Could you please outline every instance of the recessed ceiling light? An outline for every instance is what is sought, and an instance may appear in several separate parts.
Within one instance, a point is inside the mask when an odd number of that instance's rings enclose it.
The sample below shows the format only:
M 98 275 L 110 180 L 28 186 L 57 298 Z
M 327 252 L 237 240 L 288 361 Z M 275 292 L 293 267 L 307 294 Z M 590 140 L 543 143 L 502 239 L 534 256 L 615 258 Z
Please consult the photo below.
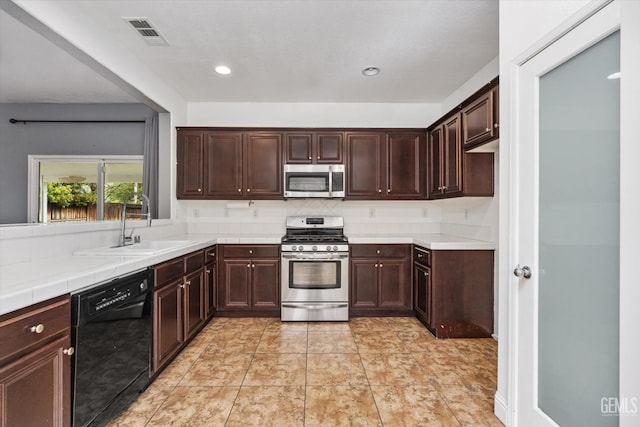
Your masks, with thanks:
M 620 79 L 620 72 L 616 72 L 607 76 L 607 79 L 613 80 L 614 79 Z
M 366 76 L 374 76 L 380 73 L 380 69 L 376 67 L 367 67 L 362 70 L 362 74 Z
M 220 66 L 216 66 L 214 70 L 219 74 L 226 75 L 230 74 L 231 72 L 230 68 L 224 65 L 218 65 Z

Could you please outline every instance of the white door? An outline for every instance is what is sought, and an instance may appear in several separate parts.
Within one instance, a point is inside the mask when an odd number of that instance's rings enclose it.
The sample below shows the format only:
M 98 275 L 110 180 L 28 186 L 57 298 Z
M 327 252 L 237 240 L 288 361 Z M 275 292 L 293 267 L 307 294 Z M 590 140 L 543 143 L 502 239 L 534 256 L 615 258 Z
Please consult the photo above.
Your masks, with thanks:
M 626 31 L 620 20 L 620 2 L 613 2 L 590 17 L 519 67 L 517 78 L 517 106 L 516 137 L 513 142 L 516 198 L 512 221 L 516 226 L 512 285 L 516 291 L 517 353 L 515 369 L 516 417 L 519 426 L 597 426 L 640 425 L 640 415 L 631 412 L 636 401 L 624 402 L 619 393 L 621 385 L 620 314 L 621 233 L 625 231 L 621 221 L 621 200 L 638 197 L 638 183 L 633 194 L 621 193 L 621 147 L 635 142 L 620 133 L 621 111 L 621 37 Z M 639 78 L 625 75 L 623 69 L 622 78 Z M 631 415 L 623 421 L 622 415 Z

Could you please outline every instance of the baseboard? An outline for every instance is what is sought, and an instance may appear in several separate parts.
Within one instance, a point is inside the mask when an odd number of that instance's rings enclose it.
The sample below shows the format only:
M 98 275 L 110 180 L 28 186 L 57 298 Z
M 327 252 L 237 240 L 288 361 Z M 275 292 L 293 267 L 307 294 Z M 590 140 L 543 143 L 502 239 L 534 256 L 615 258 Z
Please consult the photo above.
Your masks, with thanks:
M 499 420 L 506 426 L 508 425 L 507 420 L 508 422 L 508 408 L 506 399 L 500 394 L 496 392 L 494 399 L 494 413 Z
M 494 333 L 491 335 L 492 337 L 495 341 L 499 341 L 498 339 L 498 335 Z

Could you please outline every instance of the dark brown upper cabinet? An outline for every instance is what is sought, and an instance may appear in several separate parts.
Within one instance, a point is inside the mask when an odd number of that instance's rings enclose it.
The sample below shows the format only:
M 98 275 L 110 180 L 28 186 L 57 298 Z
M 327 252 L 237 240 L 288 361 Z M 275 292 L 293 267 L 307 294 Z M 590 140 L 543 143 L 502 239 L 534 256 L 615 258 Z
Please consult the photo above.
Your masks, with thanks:
M 282 133 L 277 132 L 209 131 L 179 130 L 177 152 L 177 198 L 182 199 L 236 199 L 240 198 L 263 199 L 277 199 L 283 197 L 282 149 L 283 145 Z
M 488 141 L 495 139 L 498 134 L 499 126 L 497 122 L 496 109 L 494 106 L 496 102 L 494 90 L 491 90 L 482 95 L 468 106 L 462 110 L 463 136 L 464 145 L 465 149 L 472 148 Z
M 343 145 L 344 136 L 344 132 L 320 131 L 301 131 L 299 132 L 288 132 L 285 136 L 285 163 L 290 164 L 342 164 L 344 161 L 343 153 L 344 149 Z
M 425 134 L 421 132 L 384 132 L 346 132 L 347 182 L 347 191 L 346 198 L 355 200 L 388 199 L 418 199 L 423 198 L 425 193 L 424 172 L 425 163 L 424 157 Z
M 448 118 L 429 133 L 429 156 L 430 198 L 442 198 L 462 195 L 462 186 L 463 150 L 460 132 L 460 114 L 456 114 Z
M 200 198 L 204 197 L 205 185 L 204 164 L 205 132 L 199 131 L 191 131 L 187 130 L 178 132 L 177 145 L 177 187 L 176 192 L 178 198 Z

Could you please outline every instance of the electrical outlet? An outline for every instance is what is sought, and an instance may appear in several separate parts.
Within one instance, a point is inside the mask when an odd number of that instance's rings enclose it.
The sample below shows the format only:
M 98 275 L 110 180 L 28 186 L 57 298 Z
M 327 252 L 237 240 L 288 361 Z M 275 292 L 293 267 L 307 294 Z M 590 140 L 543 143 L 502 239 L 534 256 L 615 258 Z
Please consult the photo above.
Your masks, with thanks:
M 424 217 L 428 217 L 428 208 L 422 208 L 422 216 Z
M 193 209 L 193 217 L 195 218 L 199 218 L 199 209 L 195 208 L 197 209 Z
M 375 216 L 375 208 L 369 208 L 369 216 L 370 218 L 374 218 Z

